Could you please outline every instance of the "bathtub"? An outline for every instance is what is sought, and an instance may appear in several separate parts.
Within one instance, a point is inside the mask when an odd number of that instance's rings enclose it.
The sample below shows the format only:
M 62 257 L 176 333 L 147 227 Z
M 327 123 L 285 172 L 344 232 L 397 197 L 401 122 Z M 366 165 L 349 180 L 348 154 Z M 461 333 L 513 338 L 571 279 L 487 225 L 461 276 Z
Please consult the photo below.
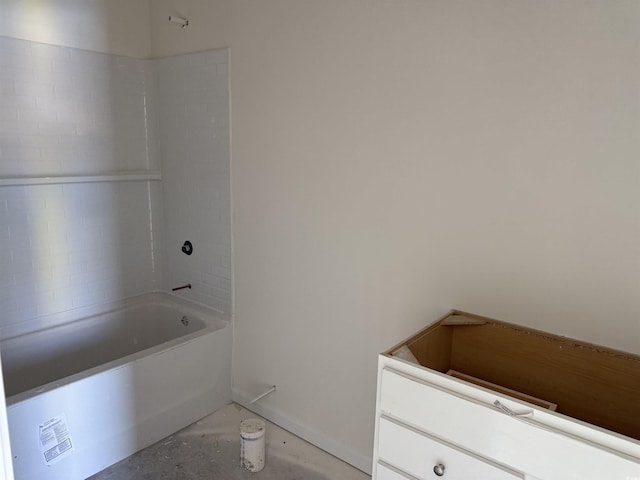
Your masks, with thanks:
M 105 307 L 102 312 L 79 318 L 78 312 L 51 319 L 52 327 L 8 338 L 0 342 L 7 400 L 7 410 L 15 475 L 17 480 L 81 480 L 188 425 L 231 402 L 230 380 L 232 335 L 230 323 L 218 318 L 213 310 L 167 293 L 151 293 Z

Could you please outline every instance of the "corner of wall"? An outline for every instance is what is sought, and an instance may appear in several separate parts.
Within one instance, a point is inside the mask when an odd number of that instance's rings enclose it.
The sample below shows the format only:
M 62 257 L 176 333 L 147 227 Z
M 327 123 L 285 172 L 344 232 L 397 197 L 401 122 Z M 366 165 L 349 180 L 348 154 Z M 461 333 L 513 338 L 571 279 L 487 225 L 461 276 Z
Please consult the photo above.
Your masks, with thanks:
M 233 401 L 261 416 L 290 432 L 300 437 L 327 452 L 370 475 L 372 471 L 372 456 L 362 454 L 356 451 L 347 444 L 342 442 L 335 438 L 327 436 L 311 426 L 307 425 L 299 419 L 294 419 L 288 416 L 281 410 L 277 408 L 258 403 L 251 404 L 252 397 L 246 393 L 233 388 L 232 391 L 232 397 Z

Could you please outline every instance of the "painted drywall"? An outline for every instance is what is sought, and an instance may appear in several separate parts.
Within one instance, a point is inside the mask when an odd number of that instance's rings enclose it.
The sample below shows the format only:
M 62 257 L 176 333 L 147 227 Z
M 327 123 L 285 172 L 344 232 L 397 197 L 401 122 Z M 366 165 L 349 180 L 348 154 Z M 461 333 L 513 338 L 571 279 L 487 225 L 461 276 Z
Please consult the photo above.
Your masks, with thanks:
M 279 389 L 254 406 L 336 454 L 366 469 L 372 446 L 376 354 L 454 307 L 634 352 L 640 352 L 640 159 L 638 86 L 640 82 L 640 5 L 636 0 L 489 1 L 341 0 L 320 2 L 285 0 L 155 0 L 151 9 L 152 55 L 164 55 L 231 46 L 232 168 L 235 298 L 234 388 L 238 399 L 247 399 L 272 383 Z M 170 28 L 166 16 L 178 13 L 194 20 L 188 29 Z
M 149 0 L 0 0 L 0 35 L 10 37 L 62 46 L 71 47 L 138 58 L 148 58 L 150 51 Z

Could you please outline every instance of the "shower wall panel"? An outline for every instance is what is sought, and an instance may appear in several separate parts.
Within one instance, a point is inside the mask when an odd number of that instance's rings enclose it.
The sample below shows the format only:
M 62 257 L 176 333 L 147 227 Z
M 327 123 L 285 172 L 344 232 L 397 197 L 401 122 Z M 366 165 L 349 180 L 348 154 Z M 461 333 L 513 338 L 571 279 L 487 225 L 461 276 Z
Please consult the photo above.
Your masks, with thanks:
M 180 290 L 181 294 L 215 308 L 226 318 L 230 318 L 232 301 L 230 175 L 229 95 L 228 82 L 228 51 L 224 49 L 153 60 L 156 91 L 158 150 L 163 176 L 162 186 L 164 220 L 163 245 L 163 283 L 166 289 L 190 283 L 192 290 Z M 180 248 L 187 239 L 194 245 L 193 255 L 186 256 Z
M 155 209 L 159 208 L 159 185 L 133 182 L 111 183 L 0 187 L 0 242 L 3 247 L 0 253 L 0 338 L 36 328 L 47 327 L 45 316 L 76 308 L 85 307 L 123 298 L 155 289 L 156 263 L 152 246 L 152 233 L 149 220 L 149 197 Z
M 46 326 L 45 316 L 72 309 L 118 299 L 155 289 L 159 266 L 157 256 L 160 222 L 160 187 L 157 182 L 142 181 L 121 183 L 88 183 L 0 187 L 0 337 L 18 333 L 32 325 Z M 152 72 L 150 62 L 9 38 L 0 37 L 0 178 L 63 176 L 76 176 L 157 168 L 153 131 Z
M 148 128 L 152 114 L 147 88 L 151 80 L 151 66 L 149 61 L 128 58 L 10 38 L 0 37 L 0 176 L 82 175 L 123 170 L 141 170 L 156 167 L 153 132 Z
M 0 178 L 70 176 L 162 169 L 163 183 L 149 181 L 16 186 L 0 186 L 0 338 L 47 324 L 45 316 L 155 290 L 191 283 L 193 288 L 180 293 L 219 310 L 228 319 L 231 311 L 231 251 L 228 52 L 221 50 L 154 60 L 139 60 L 0 36 Z M 186 239 L 194 243 L 194 255 L 187 257 L 179 250 Z

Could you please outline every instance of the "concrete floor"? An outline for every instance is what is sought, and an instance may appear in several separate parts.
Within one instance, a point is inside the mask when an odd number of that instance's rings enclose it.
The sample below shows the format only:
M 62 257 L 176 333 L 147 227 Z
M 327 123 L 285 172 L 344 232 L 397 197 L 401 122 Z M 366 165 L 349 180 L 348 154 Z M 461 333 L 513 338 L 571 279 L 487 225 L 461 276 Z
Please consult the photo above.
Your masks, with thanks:
M 237 479 L 274 480 L 367 480 L 369 476 L 275 425 L 267 421 L 266 442 L 266 458 L 264 470 L 256 473 L 249 472 L 240 466 L 239 423 L 246 418 L 260 418 L 251 412 L 235 404 L 230 404 L 205 418 L 93 476 L 89 480 L 233 480 Z

